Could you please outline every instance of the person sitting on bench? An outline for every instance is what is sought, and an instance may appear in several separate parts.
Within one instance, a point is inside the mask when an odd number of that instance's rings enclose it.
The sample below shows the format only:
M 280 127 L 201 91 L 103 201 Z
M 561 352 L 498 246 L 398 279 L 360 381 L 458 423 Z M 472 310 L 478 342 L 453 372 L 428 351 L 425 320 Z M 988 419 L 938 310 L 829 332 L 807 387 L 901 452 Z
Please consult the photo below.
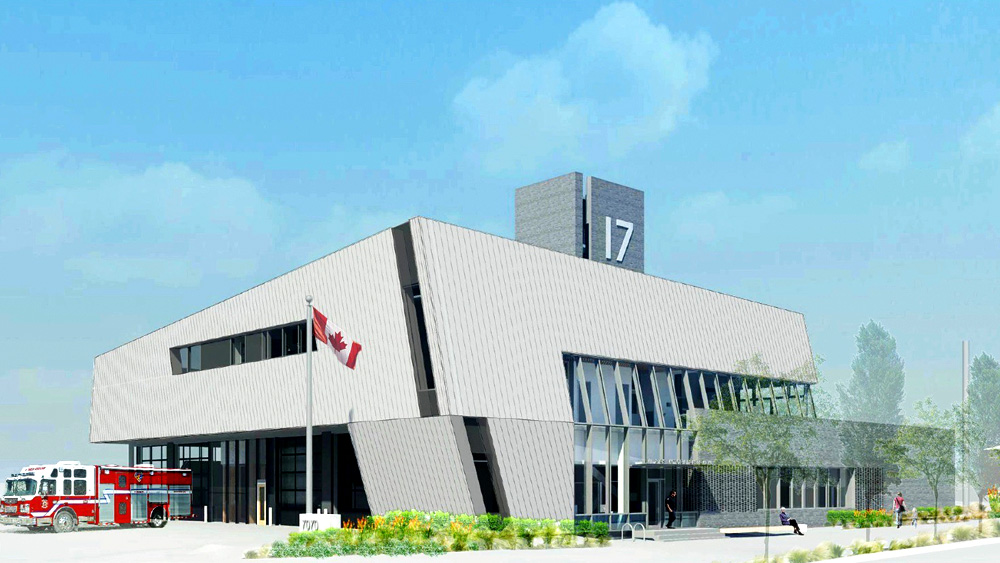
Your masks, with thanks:
M 788 517 L 786 510 L 783 506 L 780 510 L 779 516 L 782 526 L 792 526 L 795 534 L 800 535 L 804 535 L 799 528 L 799 526 L 796 520 Z

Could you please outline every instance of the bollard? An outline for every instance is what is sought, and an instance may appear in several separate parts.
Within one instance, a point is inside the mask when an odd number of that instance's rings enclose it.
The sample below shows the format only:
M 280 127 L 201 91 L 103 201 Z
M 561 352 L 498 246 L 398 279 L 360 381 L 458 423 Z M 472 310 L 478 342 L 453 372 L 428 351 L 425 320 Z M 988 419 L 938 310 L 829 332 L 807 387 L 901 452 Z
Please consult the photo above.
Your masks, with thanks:
M 208 516 L 207 505 L 203 506 L 204 522 L 208 523 Z
M 273 525 L 273 509 L 272 507 L 268 507 L 268 525 Z

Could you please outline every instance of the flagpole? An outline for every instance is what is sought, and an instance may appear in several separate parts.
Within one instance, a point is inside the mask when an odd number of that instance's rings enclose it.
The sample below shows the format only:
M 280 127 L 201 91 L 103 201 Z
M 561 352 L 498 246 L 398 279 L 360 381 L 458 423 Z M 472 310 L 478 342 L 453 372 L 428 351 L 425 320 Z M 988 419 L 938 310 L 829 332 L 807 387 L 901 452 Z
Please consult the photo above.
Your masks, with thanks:
M 313 514 L 313 441 L 312 436 L 313 432 L 312 425 L 312 348 L 314 317 L 311 295 L 306 295 L 307 315 L 306 321 L 307 335 L 306 341 L 307 389 L 306 395 L 307 399 L 306 416 L 306 501 L 305 514 Z

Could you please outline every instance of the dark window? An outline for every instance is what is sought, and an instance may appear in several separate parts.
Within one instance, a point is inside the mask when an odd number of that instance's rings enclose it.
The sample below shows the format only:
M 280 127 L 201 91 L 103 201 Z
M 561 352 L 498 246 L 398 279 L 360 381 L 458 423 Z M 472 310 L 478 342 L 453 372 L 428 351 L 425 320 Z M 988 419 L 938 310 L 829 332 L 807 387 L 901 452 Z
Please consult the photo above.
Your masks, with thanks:
M 274 329 L 267 332 L 269 348 L 268 351 L 269 353 L 268 358 L 277 358 L 282 357 L 283 346 L 282 343 L 282 329 Z
M 64 469 L 63 472 L 63 477 L 68 478 L 72 477 L 72 470 L 68 469 Z
M 418 334 L 426 379 L 425 383 L 427 389 L 435 389 L 435 384 L 432 367 L 429 348 L 429 344 L 419 284 L 415 284 L 407 288 L 407 293 L 412 301 L 417 324 Z
M 232 353 L 230 339 L 205 343 L 201 346 L 202 350 L 202 364 L 201 369 L 213 369 L 230 365 Z
M 264 359 L 264 342 L 265 338 L 263 333 L 253 333 L 245 336 L 245 362 L 255 362 Z
M 239 365 L 244 362 L 245 352 L 245 344 L 246 336 L 236 336 L 232 340 L 231 365 Z
M 86 480 L 82 479 L 75 479 L 74 482 L 74 490 L 73 494 L 79 496 L 86 495 L 87 491 L 87 484 Z
M 299 326 L 294 325 L 283 328 L 284 338 L 284 356 L 294 355 L 302 352 L 303 351 L 300 346 L 300 341 Z
M 67 496 L 72 495 L 72 479 L 63 479 L 63 495 Z
M 186 347 L 182 347 L 179 352 L 181 367 L 181 373 L 185 373 L 189 371 L 189 349 Z
M 86 470 L 84 469 L 75 469 L 73 472 L 73 476 L 76 478 L 86 478 Z
M 119 502 L 118 507 L 118 514 L 121 515 L 125 515 L 127 511 L 126 503 L 124 502 Z
M 123 491 L 126 487 L 126 477 L 123 475 L 119 475 L 118 480 L 118 489 Z

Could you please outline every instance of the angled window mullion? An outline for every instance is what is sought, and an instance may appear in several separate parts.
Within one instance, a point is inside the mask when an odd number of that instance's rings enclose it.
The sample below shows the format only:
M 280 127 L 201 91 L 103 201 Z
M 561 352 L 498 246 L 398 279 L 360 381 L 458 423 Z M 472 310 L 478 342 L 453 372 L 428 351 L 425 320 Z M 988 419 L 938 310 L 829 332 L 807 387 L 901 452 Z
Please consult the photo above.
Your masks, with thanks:
M 631 411 L 628 407 L 630 397 L 626 398 L 623 389 L 623 383 L 619 374 L 619 362 L 615 361 L 612 365 L 612 370 L 622 415 L 622 421 L 625 426 L 631 426 Z
M 654 366 L 650 366 L 651 392 L 653 393 L 654 407 L 654 414 L 659 422 L 658 426 L 662 427 L 666 426 L 665 416 L 662 411 L 659 385 L 657 380 L 658 378 L 657 368 Z
M 674 428 L 677 429 L 681 428 L 680 412 L 678 398 L 678 392 L 675 387 L 674 378 L 674 373 L 672 368 L 668 368 L 667 373 L 667 379 L 669 392 L 673 395 L 671 396 L 673 416 L 675 425 Z
M 795 390 L 795 398 L 798 409 L 799 415 L 805 417 L 807 413 L 806 412 L 803 407 L 804 407 L 803 402 L 801 398 L 800 388 L 800 384 L 795 383 L 790 386 Z
M 637 364 L 633 364 L 632 375 L 632 385 L 634 397 L 638 399 L 639 403 L 637 406 L 642 426 L 646 427 L 654 425 L 648 422 L 646 418 L 645 407 L 645 398 L 639 381 L 638 366 Z
M 744 377 L 741 382 L 742 391 L 742 395 L 745 399 L 744 400 L 746 407 L 746 412 L 754 412 L 753 404 L 752 400 L 750 387 L 748 386 L 747 377 Z
M 703 401 L 704 409 L 710 409 L 709 402 L 707 392 L 704 380 L 706 376 L 705 372 L 701 371 L 697 371 L 697 376 L 700 390 Z
M 583 360 L 579 357 L 574 358 L 574 369 L 577 375 L 576 377 L 581 396 L 586 420 L 589 423 L 593 423 L 594 421 L 591 411 L 590 404 L 590 398 L 586 388 L 585 375 L 583 368 Z
M 739 396 L 735 391 L 735 388 L 733 384 L 733 376 L 730 377 L 727 383 L 730 392 L 730 396 L 732 403 L 733 411 L 736 412 L 740 411 Z

